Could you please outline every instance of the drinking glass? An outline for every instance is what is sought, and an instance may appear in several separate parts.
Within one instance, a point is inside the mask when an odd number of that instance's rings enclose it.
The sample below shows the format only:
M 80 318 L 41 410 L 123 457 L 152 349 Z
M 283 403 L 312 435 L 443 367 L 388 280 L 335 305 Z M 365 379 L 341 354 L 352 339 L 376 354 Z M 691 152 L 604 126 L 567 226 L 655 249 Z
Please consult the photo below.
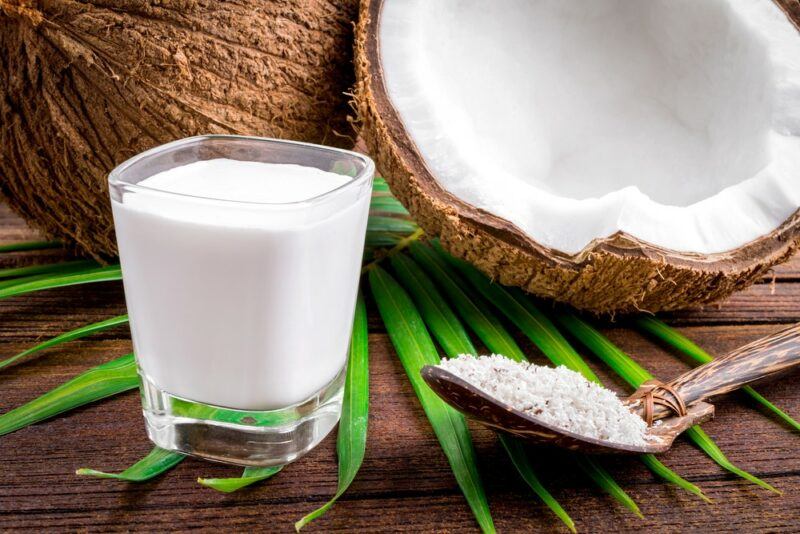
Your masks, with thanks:
M 350 151 L 298 142 L 229 135 L 208 135 L 179 140 L 141 153 L 118 166 L 109 174 L 109 186 L 134 350 L 139 371 L 144 418 L 148 436 L 158 447 L 215 460 L 250 466 L 284 465 L 309 451 L 325 437 L 339 420 L 350 337 L 363 251 L 374 167 L 370 158 Z M 160 172 L 199 161 L 217 158 L 312 167 L 348 177 L 346 183 L 317 196 L 296 202 L 273 203 L 225 200 L 164 191 L 139 183 Z

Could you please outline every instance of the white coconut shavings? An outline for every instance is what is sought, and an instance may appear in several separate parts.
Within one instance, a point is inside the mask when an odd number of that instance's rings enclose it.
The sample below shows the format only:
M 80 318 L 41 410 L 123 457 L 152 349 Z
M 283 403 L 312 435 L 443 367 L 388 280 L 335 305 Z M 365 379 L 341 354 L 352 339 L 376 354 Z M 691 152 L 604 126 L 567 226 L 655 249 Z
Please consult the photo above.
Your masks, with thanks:
M 462 355 L 454 359 L 445 359 L 437 366 L 472 384 L 496 399 L 555 427 L 580 435 L 626 445 L 638 446 L 647 444 L 647 426 L 644 420 L 626 407 L 614 392 L 587 380 L 580 374 L 565 367 L 552 368 L 514 361 L 500 355 L 480 356 Z

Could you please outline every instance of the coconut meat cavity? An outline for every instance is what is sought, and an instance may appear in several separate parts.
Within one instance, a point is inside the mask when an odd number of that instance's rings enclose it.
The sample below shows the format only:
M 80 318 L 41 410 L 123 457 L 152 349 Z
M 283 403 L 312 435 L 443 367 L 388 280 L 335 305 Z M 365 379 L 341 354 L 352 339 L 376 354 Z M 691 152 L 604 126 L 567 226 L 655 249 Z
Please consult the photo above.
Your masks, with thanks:
M 644 242 L 675 251 L 708 254 L 730 251 L 774 230 L 800 207 L 800 35 L 772 0 L 653 0 L 542 1 L 512 0 L 492 4 L 476 0 L 386 0 L 381 13 L 380 50 L 386 90 L 404 126 L 438 183 L 458 198 L 508 220 L 540 244 L 563 253 L 576 254 L 596 240 L 622 231 Z
M 438 366 L 468 382 L 492 397 L 551 426 L 586 437 L 631 446 L 647 445 L 647 426 L 644 420 L 626 407 L 614 392 L 588 380 L 578 373 L 564 367 L 551 368 L 523 362 L 516 362 L 500 355 L 480 356 L 462 355 L 453 359 L 443 359 Z

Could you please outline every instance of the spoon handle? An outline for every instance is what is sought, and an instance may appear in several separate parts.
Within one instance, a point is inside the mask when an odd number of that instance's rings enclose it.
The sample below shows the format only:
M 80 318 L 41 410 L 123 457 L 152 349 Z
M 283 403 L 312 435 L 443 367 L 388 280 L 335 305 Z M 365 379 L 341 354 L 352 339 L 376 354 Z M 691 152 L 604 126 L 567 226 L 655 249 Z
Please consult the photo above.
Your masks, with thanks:
M 733 351 L 725 356 L 696 368 L 673 380 L 670 384 L 680 395 L 688 406 L 712 396 L 722 394 L 739 388 L 749 383 L 786 370 L 800 363 L 800 324 L 796 324 L 767 337 L 760 339 Z

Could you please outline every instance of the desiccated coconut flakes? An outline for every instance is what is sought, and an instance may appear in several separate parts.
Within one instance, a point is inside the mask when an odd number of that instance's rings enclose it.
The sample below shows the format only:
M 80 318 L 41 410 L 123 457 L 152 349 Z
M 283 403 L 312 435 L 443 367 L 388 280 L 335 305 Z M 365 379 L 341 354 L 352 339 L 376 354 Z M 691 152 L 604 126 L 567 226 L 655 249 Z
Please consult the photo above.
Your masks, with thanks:
M 647 441 L 647 426 L 644 420 L 624 405 L 614 392 L 588 380 L 578 373 L 562 366 L 553 368 L 522 362 L 517 362 L 500 355 L 482 356 L 461 355 L 453 359 L 442 359 L 439 367 L 467 381 L 496 399 L 553 426 L 579 435 L 626 445 L 644 445 Z

